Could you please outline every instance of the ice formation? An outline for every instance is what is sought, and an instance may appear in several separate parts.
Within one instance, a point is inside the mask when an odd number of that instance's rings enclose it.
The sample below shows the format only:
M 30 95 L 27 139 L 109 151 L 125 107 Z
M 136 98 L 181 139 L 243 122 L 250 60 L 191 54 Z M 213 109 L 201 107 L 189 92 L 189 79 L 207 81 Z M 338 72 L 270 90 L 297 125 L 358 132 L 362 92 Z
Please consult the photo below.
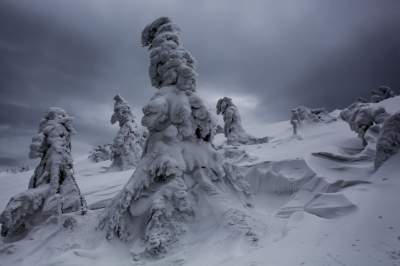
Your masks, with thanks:
M 332 116 L 328 113 L 325 108 L 310 108 L 302 106 L 298 106 L 298 107 L 292 109 L 291 111 L 291 115 L 290 122 L 292 126 L 294 135 L 297 135 L 298 131 L 298 130 L 302 125 L 306 124 L 322 122 L 331 122 L 336 120 L 336 118 Z
M 375 103 L 380 102 L 386 99 L 396 96 L 396 94 L 394 90 L 389 87 L 385 86 L 381 86 L 377 88 L 378 89 L 372 91 L 371 94 L 371 102 Z
M 206 209 L 211 209 L 214 215 L 223 215 L 228 210 L 224 203 L 236 198 L 240 208 L 244 208 L 250 195 L 249 186 L 234 166 L 223 162 L 221 155 L 216 152 L 211 143 L 215 126 L 212 118 L 202 100 L 197 96 L 193 58 L 182 46 L 177 26 L 167 17 L 161 17 L 150 24 L 142 31 L 142 45 L 149 47 L 151 60 L 150 77 L 154 86 L 160 89 L 143 109 L 144 116 L 141 123 L 149 130 L 148 139 L 142 158 L 131 178 L 122 190 L 112 201 L 100 222 L 99 228 L 105 230 L 108 239 L 117 238 L 128 242 L 143 241 L 146 249 L 132 252 L 139 255 L 155 256 L 165 253 L 171 245 L 177 242 L 180 235 L 187 230 L 186 226 L 196 219 L 196 214 L 202 205 L 201 212 L 204 213 Z
M 49 109 L 39 125 L 39 132 L 32 139 L 32 143 L 30 147 L 30 158 L 40 158 L 41 160 L 29 182 L 28 190 L 20 193 L 11 198 L 4 211 L 0 216 L 0 223 L 2 224 L 1 235 L 7 237 L 14 237 L 26 233 L 31 227 L 52 215 L 57 214 L 79 211 L 83 214 L 86 212 L 86 203 L 75 180 L 73 168 L 73 163 L 71 155 L 71 135 L 74 131 L 72 124 L 72 118 L 61 108 L 54 107 Z
M 219 99 L 216 106 L 216 110 L 217 114 L 222 114 L 224 122 L 224 133 L 227 140 L 227 144 L 232 145 L 237 145 L 246 144 L 244 145 L 253 144 L 257 144 L 264 143 L 268 142 L 268 137 L 257 138 L 249 134 L 244 130 L 238 108 L 236 106 L 232 101 L 232 99 L 228 97 L 223 98 Z
M 388 118 L 384 123 L 377 141 L 376 147 L 375 168 L 379 168 L 385 161 L 395 154 L 399 152 L 400 148 L 400 112 L 397 112 Z
M 106 144 L 102 145 L 99 145 L 94 148 L 90 153 L 88 157 L 91 161 L 95 162 L 99 162 L 109 160 L 112 158 L 112 145 L 110 144 Z
M 114 97 L 115 102 L 114 107 L 114 112 L 111 118 L 111 123 L 114 124 L 118 121 L 120 128 L 114 140 L 112 146 L 112 162 L 111 169 L 125 170 L 135 167 L 140 159 L 141 158 L 146 137 L 146 133 L 142 127 L 137 124 L 128 104 L 119 94 Z

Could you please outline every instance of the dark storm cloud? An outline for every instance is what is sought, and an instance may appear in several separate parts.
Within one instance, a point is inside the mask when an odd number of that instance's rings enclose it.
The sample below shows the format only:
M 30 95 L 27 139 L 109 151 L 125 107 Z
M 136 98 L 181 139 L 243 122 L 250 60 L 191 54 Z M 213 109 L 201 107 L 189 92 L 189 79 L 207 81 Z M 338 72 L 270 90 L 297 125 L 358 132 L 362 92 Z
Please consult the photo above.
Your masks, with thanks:
M 119 92 L 132 104 L 139 117 L 141 108 L 154 91 L 150 85 L 147 72 L 148 52 L 140 46 L 140 32 L 144 26 L 158 16 L 166 15 L 172 17 L 182 29 L 184 44 L 198 60 L 199 91 L 211 104 L 215 104 L 217 96 L 231 95 L 241 108 L 247 124 L 285 119 L 290 108 L 297 105 L 324 106 L 330 108 L 343 107 L 359 96 L 366 96 L 370 90 L 379 85 L 386 84 L 395 88 L 400 88 L 398 65 L 400 57 L 400 37 L 398 30 L 400 23 L 400 5 L 397 0 L 321 1 L 314 0 L 304 1 L 126 1 L 87 0 L 83 1 L 49 0 L 38 1 L 22 0 L 3 0 L 0 5 L 0 164 L 27 153 L 31 136 L 35 131 L 43 113 L 49 106 L 62 106 L 75 117 L 75 126 L 78 132 L 75 138 L 74 151 L 80 151 L 86 142 L 90 145 L 110 142 L 117 129 L 109 124 L 114 94 Z

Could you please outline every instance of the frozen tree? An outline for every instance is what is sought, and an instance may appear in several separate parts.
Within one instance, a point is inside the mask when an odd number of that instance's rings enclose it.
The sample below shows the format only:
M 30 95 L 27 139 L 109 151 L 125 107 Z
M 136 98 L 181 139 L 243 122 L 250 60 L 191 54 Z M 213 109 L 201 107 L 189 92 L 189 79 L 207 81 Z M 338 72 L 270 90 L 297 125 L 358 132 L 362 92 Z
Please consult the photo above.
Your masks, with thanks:
M 340 114 L 341 118 L 348 123 L 351 129 L 358 134 L 358 135 L 362 140 L 364 145 L 368 144 L 366 137 L 366 133 L 372 126 L 376 125 L 380 126 L 388 116 L 388 114 L 383 107 L 378 107 L 372 106 L 366 103 L 355 102 L 347 108 L 343 110 Z
M 32 139 L 32 143 L 30 147 L 30 158 L 40 158 L 41 160 L 29 182 L 28 190 L 20 193 L 11 198 L 4 211 L 0 216 L 0 223 L 2 224 L 1 235 L 7 237 L 11 237 L 21 235 L 29 230 L 30 227 L 42 221 L 51 215 L 79 211 L 83 214 L 86 212 L 86 203 L 75 180 L 73 168 L 73 163 L 71 155 L 71 136 L 74 132 L 72 125 L 72 119 L 63 109 L 54 107 L 49 109 L 39 125 L 39 131 Z
M 371 92 L 371 102 L 376 103 L 392 97 L 396 96 L 396 94 L 394 90 L 389 87 L 385 86 L 381 86 Z
M 291 111 L 291 115 L 290 122 L 292 126 L 294 135 L 297 135 L 298 131 L 298 129 L 302 126 L 306 124 L 310 124 L 322 122 L 331 122 L 336 120 L 336 118 L 329 114 L 329 112 L 324 108 L 310 108 L 302 106 L 298 106 L 298 107 L 292 109 Z
M 114 124 L 118 122 L 120 128 L 113 142 L 112 149 L 112 162 L 111 169 L 125 170 L 135 167 L 140 159 L 141 158 L 146 136 L 145 132 L 142 127 L 137 124 L 128 104 L 119 94 L 114 97 L 115 102 L 114 107 L 114 112 L 111 118 L 111 123 Z
M 216 110 L 217 114 L 222 114 L 224 122 L 224 133 L 227 140 L 227 144 L 232 145 L 251 144 L 255 144 L 264 143 L 268 142 L 268 137 L 257 138 L 249 134 L 244 130 L 238 108 L 236 106 L 232 101 L 232 99 L 228 97 L 223 98 L 219 99 L 216 106 Z
M 109 160 L 112 158 L 112 145 L 110 144 L 106 144 L 102 145 L 99 145 L 94 148 L 90 153 L 88 157 L 91 161 L 95 162 L 99 162 Z
M 398 112 L 389 117 L 384 123 L 377 141 L 376 147 L 375 168 L 379 168 L 385 161 L 395 154 L 399 152 L 400 148 L 400 112 Z
M 111 202 L 99 224 L 99 228 L 105 230 L 108 239 L 117 238 L 130 243 L 137 241 L 144 242 L 145 249 L 131 252 L 145 256 L 157 256 L 167 251 L 170 246 L 179 240 L 179 236 L 187 230 L 188 223 L 203 215 L 208 208 L 213 210 L 214 215 L 224 215 L 229 208 L 225 204 L 228 196 L 236 199 L 241 207 L 248 205 L 247 199 L 250 195 L 249 187 L 235 167 L 223 162 L 221 155 L 216 152 L 211 143 L 216 126 L 210 113 L 196 92 L 194 59 L 182 46 L 178 28 L 168 17 L 162 17 L 145 27 L 142 34 L 142 44 L 150 49 L 150 77 L 154 86 L 159 89 L 143 109 L 144 116 L 141 123 L 150 131 L 143 155 L 131 178 L 122 190 Z

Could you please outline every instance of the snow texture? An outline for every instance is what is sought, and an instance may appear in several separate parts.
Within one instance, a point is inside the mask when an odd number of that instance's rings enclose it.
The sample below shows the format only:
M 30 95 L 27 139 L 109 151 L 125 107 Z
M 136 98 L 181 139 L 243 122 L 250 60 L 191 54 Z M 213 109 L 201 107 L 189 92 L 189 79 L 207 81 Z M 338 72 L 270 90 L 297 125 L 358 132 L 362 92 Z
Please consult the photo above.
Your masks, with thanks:
M 112 144 L 112 163 L 110 169 L 117 170 L 123 170 L 135 168 L 142 155 L 147 133 L 143 128 L 136 123 L 129 105 L 119 94 L 114 97 L 115 102 L 114 107 L 114 112 L 111 118 L 111 124 L 118 122 L 120 128 Z
M 7 237 L 13 237 L 20 236 L 27 232 L 31 227 L 52 215 L 57 214 L 79 211 L 83 214 L 86 212 L 86 202 L 81 193 L 75 180 L 73 168 L 73 163 L 71 155 L 71 135 L 74 131 L 72 124 L 72 118 L 61 108 L 53 107 L 49 109 L 39 125 L 39 131 L 32 139 L 32 143 L 30 147 L 30 158 L 40 158 L 41 160 L 29 182 L 28 190 L 13 196 L 8 203 L 6 208 L 0 216 L 0 222 L 2 225 L 1 235 Z
M 143 109 L 142 125 L 149 129 L 149 135 L 143 155 L 131 178 L 122 190 L 111 202 L 100 222 L 99 228 L 105 230 L 108 239 L 117 238 L 127 242 L 144 241 L 145 250 L 131 251 L 138 256 L 147 256 L 154 257 L 166 253 L 171 245 L 177 243 L 181 235 L 186 232 L 188 224 L 194 220 L 200 204 L 213 203 L 208 207 L 214 210 L 214 214 L 220 213 L 221 217 L 226 210 L 224 203 L 227 197 L 236 198 L 240 203 L 240 208 L 249 204 L 250 188 L 236 167 L 224 162 L 222 157 L 213 147 L 211 143 L 216 126 L 203 101 L 196 95 L 193 65 L 193 58 L 182 48 L 178 33 L 178 27 L 173 24 L 169 18 L 163 17 L 146 26 L 142 34 L 143 46 L 149 46 L 151 59 L 150 76 L 154 86 L 160 89 Z
M 110 160 L 112 159 L 112 145 L 110 144 L 106 144 L 102 145 L 99 145 L 94 148 L 90 153 L 88 157 L 91 161 L 96 162 L 98 162 Z
M 329 122 L 336 121 L 336 118 L 329 114 L 329 112 L 324 108 L 313 108 L 313 109 L 306 107 L 302 106 L 298 106 L 298 107 L 292 109 L 291 111 L 291 115 L 290 122 L 292 126 L 294 135 L 297 135 L 298 133 L 299 128 L 304 125 L 309 124 L 321 122 Z
M 400 148 L 400 112 L 397 112 L 388 118 L 384 123 L 377 141 L 376 147 L 375 168 L 379 168 L 382 164 L 395 154 L 399 152 Z
M 237 106 L 233 103 L 231 98 L 227 97 L 222 97 L 224 98 L 219 99 L 216 106 L 216 111 L 218 115 L 221 114 L 223 115 L 224 125 L 224 133 L 227 140 L 227 144 L 232 145 L 236 145 L 234 146 L 245 144 L 245 145 L 254 144 L 259 144 L 268 142 L 268 137 L 257 138 L 247 133 L 244 129 L 242 125 L 241 117 L 238 110 Z

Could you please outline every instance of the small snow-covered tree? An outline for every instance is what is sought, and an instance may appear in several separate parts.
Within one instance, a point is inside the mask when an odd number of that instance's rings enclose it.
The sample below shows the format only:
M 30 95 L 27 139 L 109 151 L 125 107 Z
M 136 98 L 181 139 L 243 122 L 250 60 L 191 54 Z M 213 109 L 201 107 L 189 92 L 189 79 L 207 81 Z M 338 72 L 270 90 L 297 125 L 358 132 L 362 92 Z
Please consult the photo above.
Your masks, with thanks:
M 400 148 L 400 111 L 387 118 L 384 122 L 380 133 L 377 142 L 376 146 L 375 169 L 379 168 L 385 161 L 395 154 L 399 152 Z
M 302 106 L 298 106 L 298 107 L 292 109 L 291 111 L 291 115 L 290 122 L 292 126 L 294 135 L 297 135 L 298 131 L 298 130 L 302 125 L 323 122 L 331 122 L 337 120 L 336 118 L 329 114 L 329 112 L 324 108 L 310 108 Z
M 71 155 L 71 136 L 74 132 L 72 125 L 72 118 L 61 108 L 53 107 L 49 109 L 39 125 L 39 132 L 32 139 L 32 143 L 30 147 L 30 158 L 40 158 L 41 160 L 29 182 L 28 190 L 20 193 L 12 197 L 0 217 L 0 222 L 2 225 L 1 232 L 2 236 L 9 237 L 15 236 L 27 232 L 30 227 L 42 221 L 51 215 L 56 214 L 80 211 L 82 214 L 86 212 L 86 202 L 79 189 L 74 176 L 73 165 L 73 161 Z
M 91 161 L 95 162 L 99 162 L 109 160 L 112 158 L 112 145 L 110 144 L 102 144 L 104 145 L 99 145 L 94 148 L 90 153 L 88 157 Z
M 257 138 L 247 133 L 244 129 L 242 125 L 241 117 L 238 110 L 237 106 L 233 103 L 231 98 L 227 97 L 222 97 L 224 98 L 219 99 L 216 106 L 216 111 L 218 115 L 221 114 L 223 115 L 224 125 L 224 133 L 227 140 L 227 144 L 232 145 L 237 145 L 246 144 L 244 145 L 253 144 L 257 144 L 264 143 L 268 142 L 268 137 Z
M 143 109 L 144 116 L 141 122 L 149 131 L 147 143 L 142 157 L 131 178 L 122 190 L 112 201 L 100 222 L 99 228 L 105 230 L 108 240 L 115 237 L 125 241 L 144 241 L 145 250 L 136 252 L 145 255 L 156 256 L 167 251 L 169 246 L 175 243 L 186 230 L 186 224 L 196 219 L 196 212 L 200 217 L 211 208 L 214 215 L 223 214 L 229 209 L 225 204 L 228 196 L 237 199 L 241 207 L 247 202 L 246 198 L 250 196 L 249 187 L 235 167 L 224 162 L 221 156 L 213 147 L 211 143 L 215 126 L 212 117 L 201 99 L 196 94 L 194 59 L 182 46 L 178 28 L 168 17 L 162 17 L 147 26 L 142 33 L 142 44 L 150 49 L 150 76 L 153 86 L 160 89 Z
M 144 129 L 135 122 L 135 119 L 129 105 L 119 94 L 114 97 L 115 102 L 114 107 L 114 112 L 111 118 L 111 123 L 114 124 L 118 122 L 120 128 L 112 144 L 112 162 L 111 169 L 125 170 L 135 167 L 140 159 L 142 154 L 146 136 Z

